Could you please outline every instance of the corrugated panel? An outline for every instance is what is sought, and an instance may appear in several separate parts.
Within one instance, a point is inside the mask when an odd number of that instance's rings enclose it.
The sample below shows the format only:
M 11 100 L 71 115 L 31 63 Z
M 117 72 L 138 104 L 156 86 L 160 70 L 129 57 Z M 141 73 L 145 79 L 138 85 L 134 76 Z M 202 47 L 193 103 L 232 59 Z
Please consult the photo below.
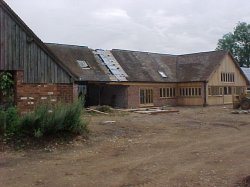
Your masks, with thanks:
M 104 50 L 99 50 L 99 49 L 95 51 L 98 56 L 102 59 L 103 64 L 105 64 L 112 74 L 113 75 L 114 75 L 118 82 L 119 81 L 127 81 L 126 77 L 128 77 L 128 76 L 114 57 L 110 51 Z
M 250 68 L 242 68 L 244 67 L 241 68 L 244 73 L 250 82 Z

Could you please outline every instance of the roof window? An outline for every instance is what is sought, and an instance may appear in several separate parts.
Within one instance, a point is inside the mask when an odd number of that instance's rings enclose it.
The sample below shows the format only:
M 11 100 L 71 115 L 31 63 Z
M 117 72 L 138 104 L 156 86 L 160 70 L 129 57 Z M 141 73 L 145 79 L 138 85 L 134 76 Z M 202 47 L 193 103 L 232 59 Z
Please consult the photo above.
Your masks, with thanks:
M 167 75 L 162 71 L 158 71 L 160 75 L 164 78 L 167 78 Z
M 90 69 L 90 68 L 86 61 L 82 60 L 77 60 L 78 65 L 83 69 Z

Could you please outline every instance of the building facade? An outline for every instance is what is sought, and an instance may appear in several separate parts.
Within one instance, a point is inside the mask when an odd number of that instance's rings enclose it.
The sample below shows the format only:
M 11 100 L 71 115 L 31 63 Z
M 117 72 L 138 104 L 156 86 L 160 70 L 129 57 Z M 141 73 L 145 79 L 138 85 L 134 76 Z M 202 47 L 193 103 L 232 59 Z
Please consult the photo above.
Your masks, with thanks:
M 100 50 L 93 50 L 86 47 L 57 44 L 48 44 L 51 50 L 73 71 L 77 71 L 81 80 L 77 83 L 86 86 L 86 95 L 87 105 L 108 105 L 120 108 L 131 108 L 172 105 L 173 106 L 204 106 L 209 105 L 232 104 L 234 96 L 238 95 L 246 91 L 248 81 L 239 66 L 230 53 L 223 51 L 214 51 L 183 55 L 169 55 L 135 51 L 121 50 L 114 50 L 110 51 Z M 83 61 L 85 65 L 82 69 L 78 61 Z
M 14 88 L 15 92 L 15 102 L 17 106 L 22 112 L 32 111 L 34 107 L 43 102 L 71 102 L 80 95 L 85 95 L 86 105 L 108 105 L 119 108 L 131 108 L 172 105 L 173 106 L 185 106 L 189 105 L 196 106 L 231 104 L 234 96 L 245 92 L 246 88 L 249 83 L 245 75 L 230 53 L 223 51 L 215 51 L 181 55 L 174 55 L 114 49 L 112 50 L 90 49 L 84 46 L 67 45 L 57 44 L 44 44 L 29 28 L 11 9 L 3 0 L 0 1 L 0 72 L 8 71 L 13 75 L 15 84 Z
M 63 64 L 57 58 L 47 47 L 29 28 L 12 10 L 3 0 L 0 0 L 0 72 L 9 72 L 13 75 L 15 84 L 13 89 L 14 91 L 15 103 L 22 112 L 32 111 L 36 105 L 44 101 L 55 102 L 59 100 L 70 102 L 74 99 L 74 77 L 70 70 L 63 66 Z

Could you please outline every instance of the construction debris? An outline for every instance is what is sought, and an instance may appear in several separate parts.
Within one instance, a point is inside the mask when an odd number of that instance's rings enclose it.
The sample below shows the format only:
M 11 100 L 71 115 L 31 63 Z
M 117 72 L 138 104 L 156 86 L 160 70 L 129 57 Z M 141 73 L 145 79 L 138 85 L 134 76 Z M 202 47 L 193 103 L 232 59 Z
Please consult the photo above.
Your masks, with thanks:
M 250 112 L 250 110 L 235 110 L 230 113 L 234 114 L 249 114 Z
M 111 125 L 116 123 L 116 121 L 105 121 L 100 123 L 102 125 Z
M 162 113 L 174 113 L 179 112 L 179 110 L 173 109 L 167 109 L 167 107 L 152 107 L 144 108 L 128 109 L 117 109 L 110 107 L 109 108 L 110 112 L 114 111 L 125 112 L 133 112 L 141 114 L 150 114 L 150 115 Z M 103 112 L 107 110 L 102 111 L 102 106 L 94 106 L 96 107 L 86 108 L 87 113 L 88 112 L 93 112 L 106 115 L 109 115 L 109 113 L 105 112 Z
M 166 113 L 170 113 L 179 112 L 179 110 L 169 109 L 166 108 L 168 107 L 147 107 L 149 108 L 144 108 L 128 109 L 113 109 L 115 110 L 125 112 L 133 112 L 143 114 L 151 114 Z
M 93 112 L 106 115 L 110 115 L 108 113 L 102 112 L 94 109 L 88 108 L 86 108 L 86 111 L 89 112 Z
M 168 110 L 154 109 L 148 109 L 150 110 L 138 111 L 133 111 L 136 113 L 144 114 L 148 114 L 152 115 L 162 113 L 175 113 L 180 111 L 178 110 Z

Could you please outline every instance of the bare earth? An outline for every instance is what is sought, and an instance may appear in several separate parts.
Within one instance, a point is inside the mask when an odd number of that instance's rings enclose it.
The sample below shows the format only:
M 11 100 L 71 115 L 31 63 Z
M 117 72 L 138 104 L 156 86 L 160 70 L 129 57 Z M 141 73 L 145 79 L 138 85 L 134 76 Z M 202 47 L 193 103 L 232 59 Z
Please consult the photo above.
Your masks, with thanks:
M 26 186 L 56 186 L 61 187 L 65 186 L 132 187 L 154 186 L 171 187 L 190 187 L 241 186 L 236 184 L 250 174 L 250 114 L 231 114 L 232 109 L 228 105 L 226 109 L 221 106 L 204 108 L 198 107 L 175 108 L 181 111 L 177 113 L 151 115 L 131 113 L 127 114 L 113 114 L 109 116 L 97 115 L 87 118 L 91 121 L 89 127 L 91 131 L 89 140 L 85 141 L 80 137 L 69 145 L 55 145 L 55 149 L 48 149 L 17 151 L 7 150 L 0 152 L 0 187 L 13 186 L 17 187 Z M 116 124 L 100 124 L 106 120 L 115 120 Z

